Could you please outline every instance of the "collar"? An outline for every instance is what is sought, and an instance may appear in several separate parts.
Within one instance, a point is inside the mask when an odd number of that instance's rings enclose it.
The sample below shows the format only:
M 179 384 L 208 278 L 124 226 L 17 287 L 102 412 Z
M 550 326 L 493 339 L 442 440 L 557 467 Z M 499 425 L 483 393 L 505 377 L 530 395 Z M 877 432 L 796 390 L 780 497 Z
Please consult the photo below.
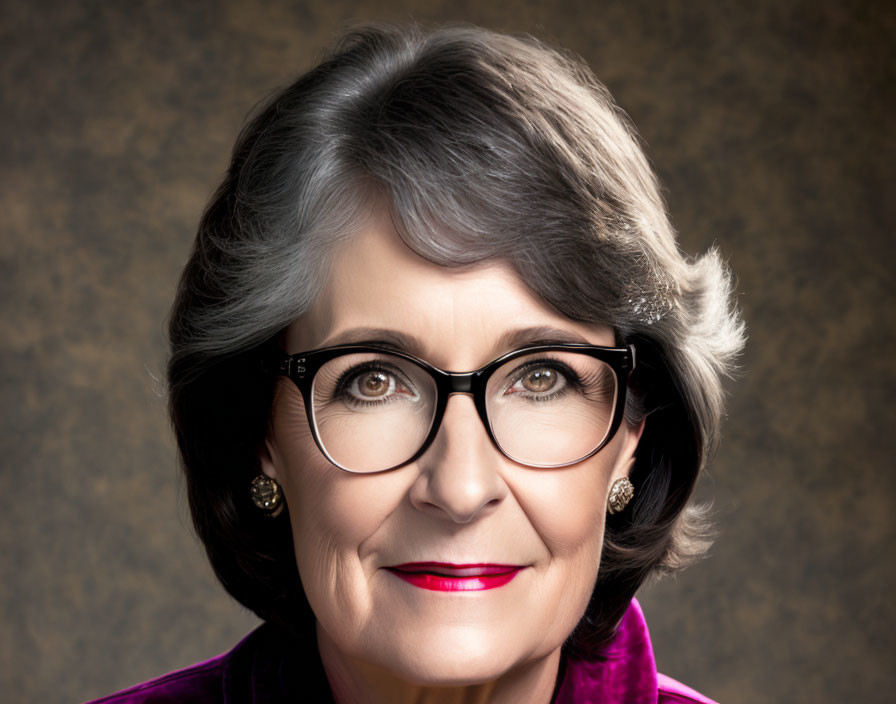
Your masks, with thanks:
M 607 704 L 658 704 L 658 677 L 652 646 L 643 612 L 637 600 L 633 598 L 620 622 L 615 635 L 603 651 L 604 661 L 599 662 L 568 659 L 564 675 L 554 704 L 598 701 Z

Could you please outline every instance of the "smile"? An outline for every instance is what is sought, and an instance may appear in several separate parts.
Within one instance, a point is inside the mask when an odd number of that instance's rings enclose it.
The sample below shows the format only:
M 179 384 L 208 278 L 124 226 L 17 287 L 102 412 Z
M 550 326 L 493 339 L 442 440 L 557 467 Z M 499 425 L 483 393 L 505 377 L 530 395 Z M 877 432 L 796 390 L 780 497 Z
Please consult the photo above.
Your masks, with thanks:
M 402 564 L 386 568 L 390 572 L 411 585 L 424 589 L 435 591 L 477 591 L 497 588 L 510 582 L 523 567 L 518 565 L 474 564 L 457 565 L 448 563 L 428 562 Z

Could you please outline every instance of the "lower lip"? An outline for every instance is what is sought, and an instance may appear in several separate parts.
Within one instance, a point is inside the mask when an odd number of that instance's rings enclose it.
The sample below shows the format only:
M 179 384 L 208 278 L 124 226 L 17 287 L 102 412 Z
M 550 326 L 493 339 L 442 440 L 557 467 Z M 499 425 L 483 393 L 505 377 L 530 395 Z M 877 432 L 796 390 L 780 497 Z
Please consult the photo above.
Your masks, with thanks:
M 510 582 L 522 568 L 518 567 L 496 573 L 459 577 L 423 572 L 409 572 L 392 568 L 388 568 L 391 573 L 408 583 L 419 588 L 435 591 L 453 592 L 466 591 L 479 591 L 497 588 Z

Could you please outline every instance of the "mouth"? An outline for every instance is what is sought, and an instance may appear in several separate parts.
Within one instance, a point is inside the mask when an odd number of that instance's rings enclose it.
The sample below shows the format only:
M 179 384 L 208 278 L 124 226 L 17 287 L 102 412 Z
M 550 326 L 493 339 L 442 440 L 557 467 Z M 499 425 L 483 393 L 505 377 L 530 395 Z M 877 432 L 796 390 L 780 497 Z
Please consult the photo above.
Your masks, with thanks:
M 511 581 L 524 566 L 487 563 L 471 564 L 460 564 L 432 562 L 416 562 L 387 567 L 388 571 L 404 581 L 416 587 L 434 591 L 479 591 L 501 587 Z

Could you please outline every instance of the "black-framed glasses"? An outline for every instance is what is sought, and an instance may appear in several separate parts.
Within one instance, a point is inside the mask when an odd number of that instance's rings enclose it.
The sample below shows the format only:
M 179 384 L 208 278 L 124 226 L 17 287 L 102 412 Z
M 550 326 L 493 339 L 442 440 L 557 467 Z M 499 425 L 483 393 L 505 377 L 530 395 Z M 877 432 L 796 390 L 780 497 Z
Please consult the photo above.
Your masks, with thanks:
M 438 433 L 450 393 L 472 394 L 477 412 L 493 444 L 502 454 L 521 464 L 539 468 L 559 468 L 585 460 L 603 448 L 618 430 L 624 411 L 628 375 L 635 367 L 635 347 L 606 347 L 575 343 L 530 346 L 513 351 L 472 372 L 447 372 L 409 354 L 377 346 L 345 345 L 282 356 L 278 372 L 290 378 L 301 392 L 313 437 L 320 451 L 337 467 L 355 473 L 380 472 L 398 468 L 421 457 Z

